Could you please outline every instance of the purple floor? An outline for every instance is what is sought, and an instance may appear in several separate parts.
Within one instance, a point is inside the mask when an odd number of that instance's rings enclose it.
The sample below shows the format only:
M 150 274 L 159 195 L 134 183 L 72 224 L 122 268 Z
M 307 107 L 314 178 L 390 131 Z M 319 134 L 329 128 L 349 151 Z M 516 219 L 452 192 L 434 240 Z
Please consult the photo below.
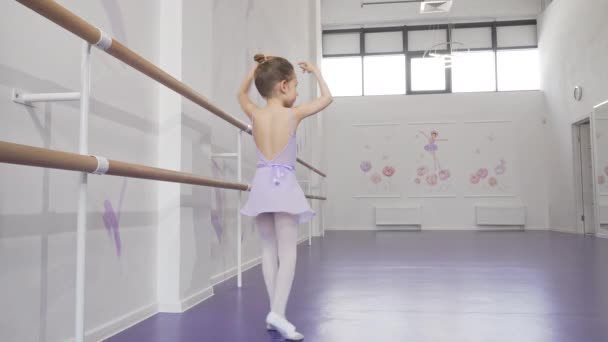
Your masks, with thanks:
M 288 310 L 288 317 L 306 337 L 308 342 L 428 342 L 573 342 L 608 341 L 608 240 L 559 233 L 539 232 L 328 232 L 324 239 L 314 239 L 312 248 L 302 243 L 299 250 L 296 280 Z M 244 274 L 244 288 L 236 289 L 235 281 L 230 280 L 215 288 L 215 296 L 183 314 L 159 314 L 108 340 L 113 342 L 128 341 L 266 342 L 282 340 L 277 334 L 266 332 L 263 320 L 269 308 L 259 266 Z

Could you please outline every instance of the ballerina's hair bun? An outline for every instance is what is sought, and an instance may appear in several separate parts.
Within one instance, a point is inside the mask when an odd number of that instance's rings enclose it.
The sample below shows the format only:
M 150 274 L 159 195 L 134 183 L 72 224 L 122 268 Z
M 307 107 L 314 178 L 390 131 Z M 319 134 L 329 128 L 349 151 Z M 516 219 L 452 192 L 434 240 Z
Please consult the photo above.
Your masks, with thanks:
M 270 57 L 263 54 L 256 54 L 254 57 L 254 59 L 257 63 L 261 64 L 268 61 L 270 58 Z

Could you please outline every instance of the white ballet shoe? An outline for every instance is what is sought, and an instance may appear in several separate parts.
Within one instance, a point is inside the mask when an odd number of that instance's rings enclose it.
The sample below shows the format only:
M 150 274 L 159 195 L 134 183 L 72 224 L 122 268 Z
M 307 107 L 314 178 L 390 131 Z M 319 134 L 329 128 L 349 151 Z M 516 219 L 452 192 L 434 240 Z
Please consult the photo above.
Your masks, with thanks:
M 304 339 L 303 335 L 296 331 L 295 326 L 288 321 L 283 317 L 271 311 L 266 318 L 267 325 L 272 327 L 276 329 L 280 333 L 284 339 L 292 341 L 299 341 Z
M 266 327 L 268 331 L 276 331 L 276 327 L 275 329 L 272 325 L 268 324 L 267 323 Z

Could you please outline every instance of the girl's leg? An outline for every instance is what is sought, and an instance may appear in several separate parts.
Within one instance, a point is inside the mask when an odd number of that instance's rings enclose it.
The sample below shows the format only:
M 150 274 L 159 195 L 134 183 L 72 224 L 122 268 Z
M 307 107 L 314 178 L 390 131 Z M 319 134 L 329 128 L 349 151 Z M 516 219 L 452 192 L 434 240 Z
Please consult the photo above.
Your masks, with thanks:
M 270 306 L 272 309 L 278 265 L 277 240 L 275 230 L 275 222 L 273 213 L 264 213 L 256 216 L 256 227 L 260 236 L 262 248 L 262 267 L 264 279 L 269 297 Z
M 272 311 L 280 316 L 285 317 L 285 312 L 295 273 L 296 261 L 297 237 L 297 225 L 295 216 L 285 213 L 275 213 L 274 217 L 277 240 L 279 262 L 279 266 L 276 279 L 274 298 L 272 302 Z

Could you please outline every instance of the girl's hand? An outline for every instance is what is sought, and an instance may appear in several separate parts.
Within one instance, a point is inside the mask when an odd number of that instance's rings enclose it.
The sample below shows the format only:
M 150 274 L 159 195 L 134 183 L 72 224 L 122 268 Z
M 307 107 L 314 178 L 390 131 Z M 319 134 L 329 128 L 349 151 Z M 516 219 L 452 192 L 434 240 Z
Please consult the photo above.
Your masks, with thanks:
M 255 64 L 254 62 L 254 64 L 250 71 L 250 74 L 253 75 L 259 66 L 260 64 L 256 62 Z
M 301 61 L 303 62 L 298 62 L 298 66 L 302 69 L 303 72 L 312 73 L 316 73 L 318 70 L 316 66 L 310 62 L 306 61 Z

